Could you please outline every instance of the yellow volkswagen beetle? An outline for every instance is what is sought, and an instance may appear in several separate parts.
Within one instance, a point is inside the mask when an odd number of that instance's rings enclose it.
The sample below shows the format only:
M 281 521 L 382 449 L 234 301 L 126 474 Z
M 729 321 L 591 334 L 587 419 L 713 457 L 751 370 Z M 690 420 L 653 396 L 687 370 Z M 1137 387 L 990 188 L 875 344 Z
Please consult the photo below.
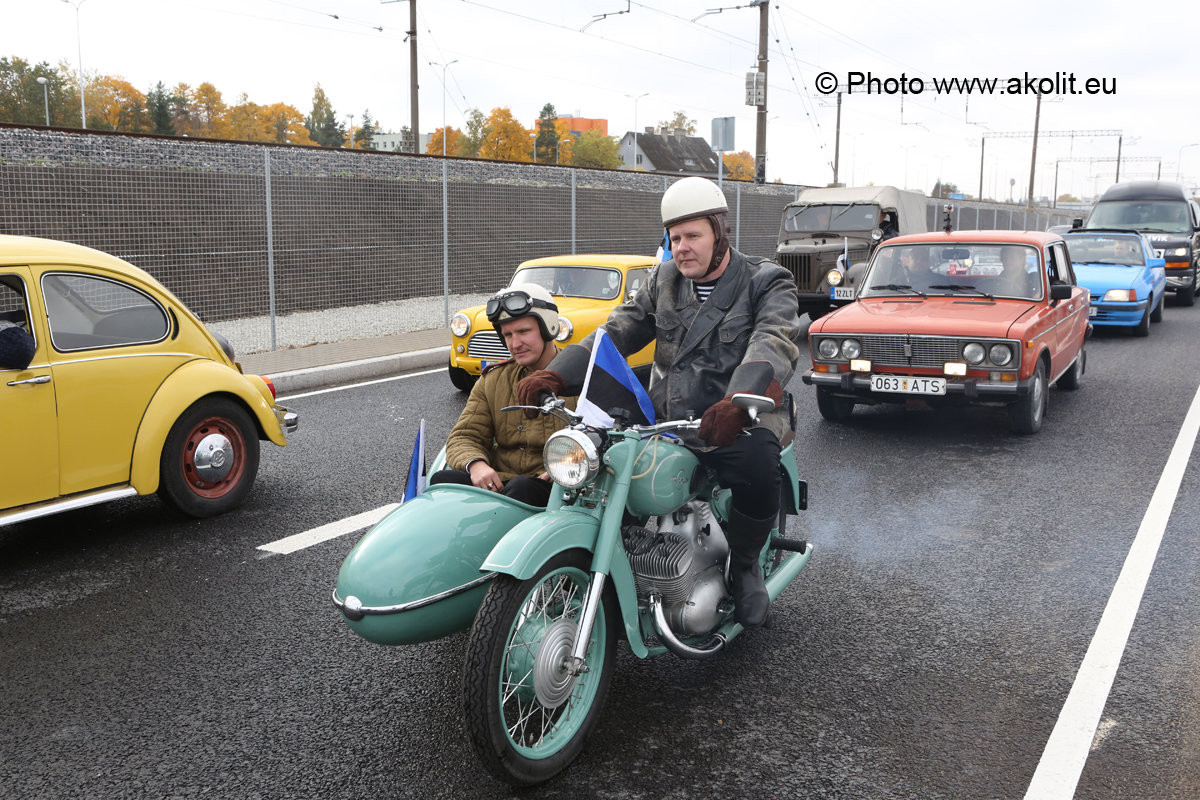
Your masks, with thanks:
M 542 286 L 555 297 L 560 317 L 560 329 L 556 341 L 561 346 L 577 343 L 606 321 L 612 309 L 631 298 L 659 262 L 654 256 L 591 254 L 547 257 L 530 260 L 519 265 L 509 284 L 532 283 Z M 463 309 L 453 316 L 450 322 L 452 338 L 448 372 L 453 385 L 461 391 L 469 391 L 487 364 L 507 359 L 510 353 L 486 316 L 483 305 Z M 647 380 L 655 349 L 652 343 L 626 359 L 642 381 Z
M 147 273 L 113 256 L 82 246 L 36 238 L 0 235 L 0 437 L 5 458 L 0 459 L 0 526 L 131 495 L 157 492 L 164 501 L 190 516 L 205 517 L 228 510 L 245 500 L 258 470 L 260 438 L 284 446 L 299 417 L 276 403 L 273 384 L 259 376 L 243 375 L 228 344 L 218 338 L 168 290 Z

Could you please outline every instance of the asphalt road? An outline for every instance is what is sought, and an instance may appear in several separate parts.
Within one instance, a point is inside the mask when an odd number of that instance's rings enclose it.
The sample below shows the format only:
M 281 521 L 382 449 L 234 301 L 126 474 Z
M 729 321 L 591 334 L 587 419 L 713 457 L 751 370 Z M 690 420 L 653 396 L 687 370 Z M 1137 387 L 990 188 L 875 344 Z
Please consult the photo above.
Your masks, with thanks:
M 401 492 L 417 419 L 426 418 L 431 441 L 442 442 L 464 401 L 441 372 L 294 398 L 303 425 L 287 449 L 264 446 L 260 481 L 244 508 L 202 523 L 174 516 L 151 496 L 0 529 L 0 793 L 13 798 L 503 798 L 1023 798 L 1096 632 L 1199 383 L 1200 308 L 1169 307 L 1148 340 L 1101 332 L 1089 342 L 1088 373 L 1079 392 L 1052 391 L 1046 426 L 1032 438 L 1010 435 L 1003 411 L 858 410 L 848 426 L 822 421 L 809 388 L 793 381 L 802 409 L 797 439 L 801 474 L 810 481 L 810 510 L 792 521 L 792 534 L 815 542 L 812 562 L 776 604 L 774 627 L 741 637 L 716 661 L 639 660 L 622 651 L 603 719 L 580 759 L 551 784 L 515 796 L 483 774 L 467 743 L 458 699 L 465 636 L 404 648 L 382 648 L 355 638 L 328 600 L 338 567 L 361 532 L 282 555 L 265 554 L 260 545 L 393 502 Z M 1191 455 L 1127 642 L 1078 784 L 1077 798 L 1200 798 L 1200 455 Z

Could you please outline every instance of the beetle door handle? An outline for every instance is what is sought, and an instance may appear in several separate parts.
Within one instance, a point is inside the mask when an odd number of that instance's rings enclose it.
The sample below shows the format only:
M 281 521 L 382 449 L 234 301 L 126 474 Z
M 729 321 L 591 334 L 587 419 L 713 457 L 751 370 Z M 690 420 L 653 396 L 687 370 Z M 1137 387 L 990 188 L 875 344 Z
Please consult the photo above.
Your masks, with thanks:
M 50 375 L 43 375 L 32 378 L 23 380 L 8 382 L 6 386 L 15 386 L 29 384 L 43 384 L 48 383 L 52 380 Z

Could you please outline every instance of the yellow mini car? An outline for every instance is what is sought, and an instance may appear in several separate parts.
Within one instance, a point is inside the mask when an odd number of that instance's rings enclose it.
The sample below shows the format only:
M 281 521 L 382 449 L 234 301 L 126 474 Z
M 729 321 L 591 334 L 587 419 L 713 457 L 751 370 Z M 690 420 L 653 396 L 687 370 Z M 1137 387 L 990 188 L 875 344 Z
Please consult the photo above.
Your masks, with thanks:
M 205 517 L 234 508 L 249 494 L 259 466 L 259 439 L 267 439 L 282 447 L 298 425 L 298 416 L 275 403 L 273 384 L 259 376 L 243 375 L 228 344 L 217 337 L 167 289 L 147 273 L 113 256 L 82 246 L 37 238 L 0 235 L 0 435 L 4 456 L 0 461 L 0 526 L 131 495 L 157 492 L 164 501 L 190 516 Z
M 591 254 L 549 257 L 530 260 L 519 265 L 509 284 L 532 283 L 544 286 L 556 299 L 560 316 L 560 330 L 556 340 L 560 346 L 578 343 L 606 320 L 614 307 L 630 299 L 658 263 L 657 257 L 649 256 Z M 450 321 L 452 338 L 448 372 L 453 385 L 461 391 L 469 391 L 485 366 L 510 357 L 507 349 L 485 314 L 483 305 L 460 310 Z M 627 359 L 637 375 L 646 382 L 655 348 L 652 343 Z

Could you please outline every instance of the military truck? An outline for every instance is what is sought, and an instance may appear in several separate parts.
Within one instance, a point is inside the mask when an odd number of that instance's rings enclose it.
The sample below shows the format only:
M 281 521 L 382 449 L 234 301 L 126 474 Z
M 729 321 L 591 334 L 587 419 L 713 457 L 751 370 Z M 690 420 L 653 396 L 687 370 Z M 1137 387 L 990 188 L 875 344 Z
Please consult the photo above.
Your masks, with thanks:
M 779 233 L 775 261 L 791 272 L 797 283 L 800 313 L 807 313 L 814 320 L 840 305 L 834 291 L 848 268 L 857 263 L 867 261 L 876 242 L 894 235 L 930 231 L 926 209 L 930 199 L 920 193 L 904 191 L 891 186 L 805 188 L 784 210 Z

